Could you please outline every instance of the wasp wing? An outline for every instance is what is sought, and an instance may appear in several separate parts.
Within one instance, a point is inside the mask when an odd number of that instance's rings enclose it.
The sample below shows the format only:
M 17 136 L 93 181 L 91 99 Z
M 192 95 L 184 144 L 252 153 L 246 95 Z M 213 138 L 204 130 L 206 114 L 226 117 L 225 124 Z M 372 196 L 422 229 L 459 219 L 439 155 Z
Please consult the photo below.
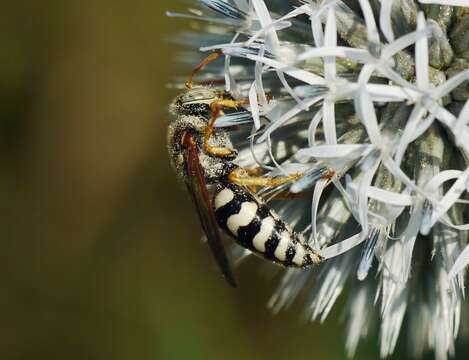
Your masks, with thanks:
M 223 247 L 219 230 L 208 192 L 203 169 L 200 163 L 196 142 L 190 134 L 186 133 L 184 136 L 183 142 L 185 149 L 185 161 L 187 168 L 188 178 L 186 182 L 193 201 L 196 207 L 200 220 L 208 241 L 209 246 L 222 273 L 227 281 L 232 287 L 236 287 L 236 282 L 233 276 Z

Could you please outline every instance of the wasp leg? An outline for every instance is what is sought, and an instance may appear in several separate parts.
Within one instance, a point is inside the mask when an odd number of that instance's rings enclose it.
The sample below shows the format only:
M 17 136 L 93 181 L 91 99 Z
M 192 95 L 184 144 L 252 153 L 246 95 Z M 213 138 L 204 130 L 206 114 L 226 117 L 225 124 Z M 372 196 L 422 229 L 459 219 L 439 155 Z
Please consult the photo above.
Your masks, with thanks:
M 260 177 L 262 174 L 264 170 L 260 167 L 256 167 L 252 168 L 243 168 L 243 169 L 247 175 L 248 175 L 251 177 Z M 247 188 L 253 193 L 257 193 L 258 187 L 254 185 L 247 186 Z
M 286 191 L 284 191 L 280 193 L 273 196 L 273 199 L 278 200 L 295 200 L 308 198 L 312 196 L 312 192 L 311 191 L 307 191 L 298 193 L 294 193 Z
M 260 176 L 264 170 L 259 166 L 251 168 L 243 168 L 246 173 L 251 176 Z
M 224 99 L 220 99 L 212 102 L 210 105 L 212 115 L 210 120 L 208 124 L 205 129 L 204 136 L 204 151 L 208 154 L 219 157 L 229 157 L 234 155 L 235 151 L 231 149 L 223 147 L 215 147 L 209 145 L 209 140 L 212 135 L 214 131 L 216 121 L 218 117 L 223 114 L 222 108 L 232 108 L 236 109 L 241 106 L 249 103 L 249 100 L 240 100 Z
M 229 181 L 236 184 L 249 187 L 253 186 L 268 187 L 273 187 L 282 185 L 292 181 L 299 180 L 302 176 L 301 174 L 294 174 L 286 176 L 274 177 L 249 176 L 245 169 L 237 168 L 231 172 L 228 176 Z
M 210 54 L 204 59 L 194 68 L 189 77 L 187 82 L 186 83 L 186 88 L 190 90 L 193 86 L 193 79 L 196 74 L 203 68 L 223 55 L 223 53 L 220 49 Z

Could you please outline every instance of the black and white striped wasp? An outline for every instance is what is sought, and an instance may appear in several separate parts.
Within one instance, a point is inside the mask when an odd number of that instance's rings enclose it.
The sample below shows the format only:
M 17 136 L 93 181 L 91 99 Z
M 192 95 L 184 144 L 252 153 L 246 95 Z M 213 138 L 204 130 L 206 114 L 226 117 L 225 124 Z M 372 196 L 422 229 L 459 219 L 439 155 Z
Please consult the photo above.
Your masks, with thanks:
M 211 55 L 195 69 L 186 85 L 187 89 L 178 96 L 170 106 L 170 112 L 175 116 L 168 129 L 168 146 L 172 164 L 180 178 L 185 182 L 196 208 L 210 247 L 218 265 L 229 284 L 235 288 L 236 283 L 221 241 L 220 228 L 240 245 L 265 258 L 285 266 L 302 268 L 321 262 L 321 256 L 308 245 L 302 234 L 296 232 L 284 221 L 262 200 L 253 193 L 249 187 L 256 186 L 278 186 L 297 179 L 298 175 L 279 177 L 264 177 L 236 165 L 237 155 L 226 132 L 215 128 L 216 120 L 225 108 L 237 108 L 247 103 L 243 100 L 239 101 L 232 98 L 228 93 L 215 90 L 206 86 L 192 86 L 192 76 L 208 62 L 213 60 L 218 55 Z

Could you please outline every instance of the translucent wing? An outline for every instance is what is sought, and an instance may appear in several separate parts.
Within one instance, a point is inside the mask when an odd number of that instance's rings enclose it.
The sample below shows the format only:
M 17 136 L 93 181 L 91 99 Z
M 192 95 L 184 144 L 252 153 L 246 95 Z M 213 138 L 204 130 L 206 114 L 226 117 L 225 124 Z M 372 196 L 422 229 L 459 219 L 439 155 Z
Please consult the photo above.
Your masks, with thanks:
M 231 271 L 221 240 L 220 234 L 215 216 L 210 199 L 205 180 L 204 172 L 200 164 L 196 142 L 190 134 L 186 133 L 183 139 L 183 145 L 185 149 L 185 160 L 187 168 L 188 179 L 186 182 L 196 208 L 210 247 L 217 263 L 222 273 L 227 281 L 232 287 L 236 287 L 236 283 Z

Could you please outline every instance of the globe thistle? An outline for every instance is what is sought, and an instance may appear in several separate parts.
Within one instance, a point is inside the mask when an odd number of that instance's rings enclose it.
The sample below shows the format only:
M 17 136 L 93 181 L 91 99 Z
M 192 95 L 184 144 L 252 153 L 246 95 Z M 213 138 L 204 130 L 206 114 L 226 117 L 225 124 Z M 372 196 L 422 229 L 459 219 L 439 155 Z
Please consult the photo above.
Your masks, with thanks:
M 286 308 L 301 294 L 307 293 L 306 314 L 309 319 L 324 321 L 339 296 L 348 288 L 346 349 L 352 357 L 359 341 L 378 323 L 380 331 L 380 353 L 383 358 L 393 353 L 404 321 L 408 327 L 413 350 L 418 357 L 427 349 L 433 349 L 438 360 L 453 354 L 464 308 L 464 270 L 469 261 L 468 233 L 469 143 L 469 0 L 270 0 L 199 0 L 184 14 L 168 14 L 193 20 L 191 30 L 181 35 L 179 42 L 202 52 L 218 51 L 224 55 L 224 61 L 210 64 L 198 80 L 206 83 L 221 84 L 237 99 L 249 98 L 249 107 L 228 113 L 217 121 L 217 127 L 231 127 L 229 134 L 239 153 L 237 161 L 241 167 L 261 167 L 267 175 L 300 173 L 301 179 L 280 187 L 263 189 L 258 192 L 288 222 L 307 237 L 310 243 L 325 259 L 322 265 L 304 270 L 284 269 L 278 288 L 268 304 L 275 312 Z M 186 65 L 194 66 L 196 51 L 190 50 Z M 286 191 L 297 195 L 280 201 L 276 196 Z M 238 247 L 235 252 L 239 260 L 250 254 Z

